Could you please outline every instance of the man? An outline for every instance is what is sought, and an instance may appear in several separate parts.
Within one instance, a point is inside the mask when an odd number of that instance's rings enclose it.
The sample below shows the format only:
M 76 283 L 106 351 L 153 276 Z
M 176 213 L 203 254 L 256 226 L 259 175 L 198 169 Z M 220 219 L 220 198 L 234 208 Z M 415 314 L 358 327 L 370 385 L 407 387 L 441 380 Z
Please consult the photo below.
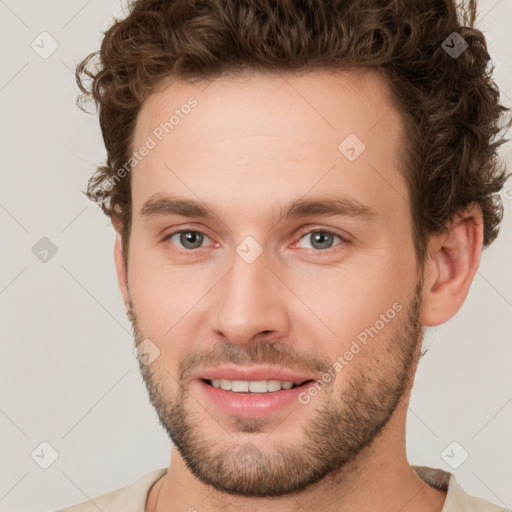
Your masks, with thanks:
M 130 485 L 65 511 L 282 511 L 496 511 L 505 509 L 466 494 L 450 472 L 408 464 L 405 447 L 406 412 L 425 328 L 442 324 L 454 316 L 463 304 L 480 261 L 482 249 L 495 239 L 502 213 L 497 195 L 507 177 L 496 156 L 502 109 L 496 87 L 485 72 L 489 60 L 483 35 L 473 27 L 476 11 L 473 2 L 462 22 L 451 0 L 420 2 L 361 0 L 335 2 L 142 0 L 134 2 L 126 19 L 118 21 L 104 35 L 98 69 L 90 70 L 91 55 L 78 66 L 77 77 L 83 92 L 97 101 L 108 160 L 90 181 L 88 195 L 99 202 L 116 227 L 115 260 L 120 288 L 133 326 L 140 365 L 150 399 L 173 443 L 170 467 L 156 470 Z

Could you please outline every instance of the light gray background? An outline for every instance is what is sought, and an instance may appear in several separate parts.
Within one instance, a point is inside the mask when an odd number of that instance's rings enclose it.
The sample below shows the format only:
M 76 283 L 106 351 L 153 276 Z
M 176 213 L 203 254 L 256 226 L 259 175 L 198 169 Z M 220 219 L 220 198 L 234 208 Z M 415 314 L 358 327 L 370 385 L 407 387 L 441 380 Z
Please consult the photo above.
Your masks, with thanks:
M 0 31 L 2 55 L 0 73 L 2 187 L 0 191 L 1 254 L 0 301 L 2 325 L 0 375 L 0 510 L 12 512 L 54 510 L 127 485 L 151 470 L 168 465 L 170 444 L 148 401 L 132 349 L 131 331 L 117 286 L 112 255 L 114 232 L 107 218 L 81 193 L 95 166 L 105 157 L 96 116 L 88 116 L 75 108 L 76 88 L 73 72 L 79 60 L 99 47 L 102 32 L 108 28 L 114 15 L 124 15 L 119 0 L 64 1 L 0 0 Z M 431 346 L 418 371 L 408 419 L 407 438 L 409 461 L 453 471 L 467 492 L 512 507 L 512 380 L 511 363 L 512 271 L 510 267 L 512 242 L 512 183 L 508 184 L 505 196 L 506 217 L 498 240 L 484 254 L 483 261 L 464 307 L 452 321 L 428 332 L 425 345 Z M 506 105 L 512 106 L 512 71 L 510 63 L 512 4 L 509 0 L 481 0 L 478 26 L 486 33 L 497 79 Z M 41 58 L 30 46 L 43 30 L 49 32 L 60 46 L 48 59 Z M 45 440 L 58 451 L 58 459 L 47 469 L 42 469 L 30 455 Z M 455 440 L 470 454 L 458 469 L 451 469 L 440 454 Z M 44 236 L 56 245 L 58 252 L 45 264 L 35 257 L 31 248 Z M 510 142 L 501 150 L 512 168 Z M 459 457 L 462 449 L 457 446 L 450 456 Z

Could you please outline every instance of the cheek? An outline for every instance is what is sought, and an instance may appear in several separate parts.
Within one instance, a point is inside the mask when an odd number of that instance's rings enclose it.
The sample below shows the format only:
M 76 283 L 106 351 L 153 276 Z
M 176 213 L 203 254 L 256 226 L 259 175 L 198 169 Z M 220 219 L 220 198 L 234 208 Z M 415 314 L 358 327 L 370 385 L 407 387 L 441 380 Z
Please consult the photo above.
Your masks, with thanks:
M 192 331 L 205 326 L 207 307 L 212 288 L 225 271 L 214 266 L 208 268 L 191 265 L 173 265 L 163 259 L 161 251 L 139 248 L 130 253 L 129 276 L 130 295 L 134 305 L 139 328 L 145 337 L 155 340 L 163 354 L 172 352 L 174 360 L 182 350 L 190 349 L 190 344 L 180 342 L 188 339 L 195 334 Z
M 369 345 L 369 340 L 380 340 L 379 345 L 384 347 L 397 327 L 407 304 L 411 299 L 409 292 L 414 289 L 415 283 L 413 267 L 407 269 L 406 264 L 394 265 L 395 258 L 383 256 L 369 265 L 354 265 L 343 267 L 318 270 L 291 282 L 291 286 L 303 300 L 314 316 L 308 315 L 300 317 L 295 309 L 299 326 L 298 337 L 304 341 L 306 331 L 318 348 L 332 361 L 350 351 L 353 342 L 359 339 L 361 347 L 367 342 L 369 348 L 363 351 L 374 350 Z M 348 358 L 353 357 L 347 353 Z
M 130 296 L 135 308 L 139 328 L 146 337 L 160 339 L 172 326 L 176 321 L 173 317 L 181 311 L 177 306 L 180 300 L 181 288 L 175 272 L 171 273 L 169 267 L 162 266 L 161 262 L 154 261 L 154 251 L 148 250 L 143 250 L 134 243 L 130 248 L 130 254 L 128 274 L 128 281 Z

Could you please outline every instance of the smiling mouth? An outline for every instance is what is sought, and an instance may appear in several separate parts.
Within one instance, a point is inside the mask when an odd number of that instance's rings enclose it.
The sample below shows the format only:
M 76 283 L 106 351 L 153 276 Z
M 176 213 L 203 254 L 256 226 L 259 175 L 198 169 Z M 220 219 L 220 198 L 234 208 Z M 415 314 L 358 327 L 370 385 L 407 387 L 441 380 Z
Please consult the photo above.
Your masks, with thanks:
M 239 380 L 217 379 L 202 379 L 202 381 L 211 386 L 226 391 L 230 391 L 236 393 L 255 394 L 272 393 L 284 390 L 288 390 L 302 386 L 307 383 L 312 382 L 312 379 L 298 382 L 275 380 L 265 380 L 255 381 Z

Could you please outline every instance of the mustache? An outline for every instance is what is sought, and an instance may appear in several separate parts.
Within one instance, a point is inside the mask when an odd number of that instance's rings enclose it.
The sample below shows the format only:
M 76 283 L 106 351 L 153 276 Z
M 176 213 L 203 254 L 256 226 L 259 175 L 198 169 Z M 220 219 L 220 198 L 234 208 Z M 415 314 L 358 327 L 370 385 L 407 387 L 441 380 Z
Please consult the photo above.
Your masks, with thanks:
M 230 363 L 236 365 L 262 365 L 277 366 L 288 369 L 321 375 L 325 374 L 332 365 L 331 361 L 314 349 L 305 353 L 298 353 L 289 342 L 267 339 L 247 346 L 242 346 L 232 343 L 227 340 L 221 340 L 215 343 L 208 348 L 187 353 L 180 361 L 178 365 L 178 380 L 182 383 L 190 376 L 195 369 L 201 367 L 208 368 Z M 139 327 L 132 298 L 125 303 L 127 315 L 132 325 L 136 346 L 143 341 L 144 336 Z M 142 367 L 142 373 L 147 372 L 148 368 Z
M 264 340 L 258 343 L 243 347 L 224 340 L 216 343 L 207 349 L 190 353 L 182 358 L 178 367 L 180 381 L 185 380 L 197 367 L 214 367 L 229 363 L 242 366 L 249 365 L 262 364 L 281 367 L 320 375 L 326 372 L 333 363 L 316 351 L 305 353 L 298 353 L 288 344 L 281 342 Z

